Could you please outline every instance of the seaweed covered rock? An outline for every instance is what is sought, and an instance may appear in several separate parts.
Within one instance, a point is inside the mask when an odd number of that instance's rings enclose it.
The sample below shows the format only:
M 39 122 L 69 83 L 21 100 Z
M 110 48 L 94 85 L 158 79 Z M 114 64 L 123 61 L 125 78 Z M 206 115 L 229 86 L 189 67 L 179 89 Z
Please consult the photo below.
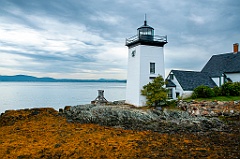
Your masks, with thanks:
M 68 158 L 138 158 L 238 158 L 240 155 L 239 146 L 240 140 L 239 135 L 240 129 L 240 123 L 238 118 L 233 124 L 232 120 L 228 132 L 217 132 L 215 131 L 195 133 L 189 133 L 186 130 L 196 131 L 201 128 L 210 129 L 214 127 L 221 127 L 222 123 L 216 118 L 206 118 L 189 116 L 188 112 L 167 110 L 161 111 L 153 109 L 144 110 L 125 107 L 109 107 L 86 105 L 88 106 L 69 107 L 60 113 L 51 108 L 29 109 L 5 112 L 1 117 L 6 123 L 8 115 L 15 120 L 12 124 L 10 119 L 5 126 L 0 126 L 0 159 L 19 158 L 42 158 L 46 159 L 53 158 L 59 158 L 63 159 Z M 87 119 L 92 112 L 91 116 L 95 122 L 108 121 L 113 125 L 123 124 L 122 125 L 140 129 L 155 130 L 159 132 L 169 132 L 164 134 L 151 131 L 144 131 L 126 130 L 94 124 L 69 123 L 64 116 L 64 112 L 71 117 L 79 115 L 77 119 L 82 122 Z M 131 122 L 134 118 L 136 126 Z M 172 133 L 177 131 L 185 131 L 180 133 Z M 81 119 L 82 115 L 87 118 Z M 72 115 L 75 110 L 77 114 Z M 98 120 L 95 116 L 98 116 Z
M 58 115 L 58 111 L 57 111 L 52 108 L 34 108 L 32 109 L 11 110 L 8 110 L 1 114 L 0 119 L 0 127 L 3 126 L 10 126 L 14 124 L 16 122 L 20 120 L 23 120 L 31 118 L 42 115 L 44 116 L 55 115 L 53 116 Z

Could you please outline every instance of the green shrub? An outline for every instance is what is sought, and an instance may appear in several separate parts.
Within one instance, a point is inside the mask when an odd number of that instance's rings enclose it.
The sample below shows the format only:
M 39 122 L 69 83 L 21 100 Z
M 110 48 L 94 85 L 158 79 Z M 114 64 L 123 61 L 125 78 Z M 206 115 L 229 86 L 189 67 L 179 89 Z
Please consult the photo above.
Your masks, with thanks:
M 231 95 L 231 91 L 233 86 L 232 82 L 228 82 L 224 84 L 221 86 L 221 88 L 222 92 L 221 92 L 223 96 L 230 96 Z
M 222 95 L 227 96 L 239 96 L 240 94 L 240 82 L 236 82 L 232 83 L 233 82 L 228 82 L 224 84 L 221 86 L 222 91 Z
M 228 82 L 224 84 L 221 86 L 222 91 L 222 95 L 227 96 L 239 96 L 240 94 L 240 82 L 236 82 L 232 83 L 233 82 Z
M 214 97 L 215 95 L 214 91 L 209 87 L 207 86 L 202 85 L 197 87 L 196 87 L 193 92 L 192 97 L 193 98 L 205 98 Z
M 164 106 L 169 107 L 177 107 L 177 101 L 175 100 L 170 100 L 166 101 L 166 102 Z
M 213 91 L 216 97 L 217 96 L 221 96 L 222 94 L 222 92 L 220 91 L 222 91 L 220 87 L 216 86 L 213 88 Z
M 234 82 L 233 85 L 233 93 L 232 91 L 233 95 L 234 96 L 240 96 L 240 82 Z

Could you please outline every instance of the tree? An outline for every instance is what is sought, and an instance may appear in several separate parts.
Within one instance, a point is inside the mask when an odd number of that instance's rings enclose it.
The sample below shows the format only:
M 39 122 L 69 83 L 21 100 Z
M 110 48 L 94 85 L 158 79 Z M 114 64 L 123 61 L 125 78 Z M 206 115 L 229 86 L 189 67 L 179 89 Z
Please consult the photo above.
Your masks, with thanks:
M 165 102 L 167 98 L 167 90 L 163 87 L 165 84 L 164 80 L 162 76 L 158 76 L 151 82 L 150 82 L 146 85 L 144 85 L 142 91 L 141 89 L 141 94 L 146 97 L 147 100 L 146 103 L 148 106 L 159 106 L 161 102 Z

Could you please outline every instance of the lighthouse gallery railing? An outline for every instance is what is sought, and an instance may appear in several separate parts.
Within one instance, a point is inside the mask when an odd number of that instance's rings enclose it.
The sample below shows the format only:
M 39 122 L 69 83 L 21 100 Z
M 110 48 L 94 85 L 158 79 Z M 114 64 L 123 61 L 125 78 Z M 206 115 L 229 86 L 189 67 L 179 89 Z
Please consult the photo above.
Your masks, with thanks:
M 139 41 L 147 41 L 162 42 L 167 42 L 167 36 L 161 36 L 155 35 L 151 38 L 150 39 L 145 37 L 141 37 L 141 36 L 136 35 L 132 37 L 126 39 L 126 45 L 130 44 L 131 43 Z

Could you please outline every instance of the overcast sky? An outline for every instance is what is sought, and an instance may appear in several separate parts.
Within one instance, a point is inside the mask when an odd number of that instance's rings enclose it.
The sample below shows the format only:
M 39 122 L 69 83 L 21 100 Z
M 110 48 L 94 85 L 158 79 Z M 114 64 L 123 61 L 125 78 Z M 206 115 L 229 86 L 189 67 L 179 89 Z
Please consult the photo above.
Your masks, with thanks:
M 240 0 L 128 0 L 0 0 L 0 75 L 11 75 L 22 74 L 43 77 L 89 79 L 107 78 L 110 79 L 127 79 L 127 48 L 125 45 L 125 39 L 134 35 L 137 33 L 137 28 L 143 25 L 144 15 L 146 12 L 148 24 L 155 29 L 155 35 L 168 35 L 168 44 L 164 46 L 166 74 L 172 69 L 191 70 L 198 70 L 200 71 L 213 54 L 227 53 L 232 52 L 232 43 L 240 43 Z

